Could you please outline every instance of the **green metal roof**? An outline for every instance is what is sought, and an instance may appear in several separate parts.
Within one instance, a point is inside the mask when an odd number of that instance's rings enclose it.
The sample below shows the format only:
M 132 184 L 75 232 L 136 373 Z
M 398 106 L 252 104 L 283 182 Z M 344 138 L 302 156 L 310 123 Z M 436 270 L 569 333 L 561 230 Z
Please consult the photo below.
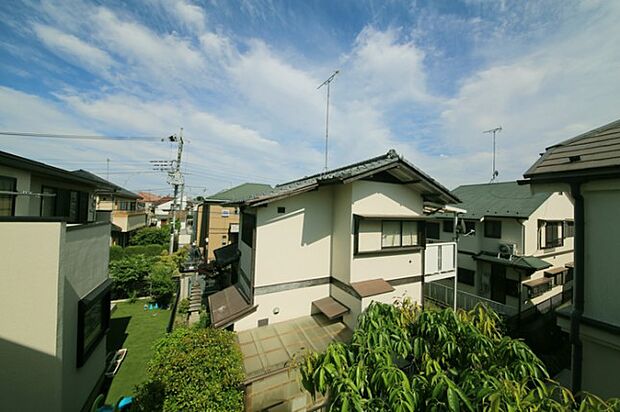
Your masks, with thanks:
M 496 257 L 498 256 L 482 253 L 477 255 L 473 256 L 474 259 L 488 262 L 491 263 L 495 263 L 515 267 L 532 271 L 536 271 L 553 266 L 551 264 L 537 257 L 531 256 L 513 256 L 510 258 Z
M 234 202 L 266 193 L 271 191 L 272 187 L 266 184 L 252 183 L 246 183 L 221 191 L 205 198 L 205 202 Z
M 546 200 L 551 196 L 551 193 L 540 193 L 532 194 L 529 185 L 520 185 L 516 182 L 501 182 L 497 183 L 466 185 L 460 186 L 453 190 L 453 194 L 457 196 L 462 202 L 455 206 L 468 210 L 463 216 L 463 218 L 477 219 L 494 216 L 501 217 L 520 217 L 527 218 Z

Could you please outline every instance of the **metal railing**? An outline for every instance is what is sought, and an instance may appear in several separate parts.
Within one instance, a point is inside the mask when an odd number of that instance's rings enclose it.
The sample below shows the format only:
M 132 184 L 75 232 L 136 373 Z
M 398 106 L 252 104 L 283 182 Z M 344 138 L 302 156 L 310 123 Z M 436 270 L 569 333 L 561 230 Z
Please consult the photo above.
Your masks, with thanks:
M 510 317 L 518 314 L 517 308 L 496 302 L 492 300 L 462 291 L 457 290 L 457 307 L 467 310 L 471 310 L 479 303 L 483 303 L 489 306 L 496 312 L 502 315 Z M 454 302 L 454 291 L 452 287 L 436 282 L 424 283 L 424 297 L 432 300 L 442 305 L 452 307 Z

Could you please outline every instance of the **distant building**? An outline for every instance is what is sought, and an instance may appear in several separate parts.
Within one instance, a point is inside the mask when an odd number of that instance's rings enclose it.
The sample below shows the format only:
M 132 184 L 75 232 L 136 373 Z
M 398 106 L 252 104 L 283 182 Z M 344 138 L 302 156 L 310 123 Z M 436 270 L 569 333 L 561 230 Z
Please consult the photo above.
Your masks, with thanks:
M 464 222 L 459 228 L 458 285 L 458 306 L 470 309 L 482 298 L 497 311 L 510 317 L 526 317 L 550 310 L 571 298 L 574 227 L 572 198 L 565 192 L 532 194 L 529 187 L 513 182 L 463 185 L 452 191 L 462 201 L 458 206 L 468 211 L 460 217 Z M 453 239 L 454 223 L 451 218 L 437 220 L 427 224 L 427 239 L 444 241 Z M 452 305 L 453 299 L 452 289 L 447 293 L 442 289 L 453 286 L 437 284 L 427 285 L 427 295 L 440 301 L 448 300 L 447 304 Z
M 130 237 L 139 229 L 146 226 L 147 222 L 147 214 L 142 203 L 140 196 L 85 170 L 80 170 L 72 173 L 74 173 L 99 182 L 104 186 L 96 192 L 96 207 L 97 213 L 102 214 L 106 213 L 110 214 L 112 224 L 111 241 L 112 245 L 128 246 Z M 99 220 L 105 219 L 102 216 Z
M 575 199 L 574 218 L 575 253 L 574 260 L 573 305 L 557 309 L 559 327 L 571 333 L 572 353 L 572 388 L 574 392 L 585 390 L 605 398 L 620 396 L 620 237 L 618 233 L 620 226 L 620 120 L 614 122 L 549 147 L 538 160 L 524 175 L 535 193 L 561 191 L 569 194 Z
M 0 408 L 9 411 L 78 411 L 90 406 L 103 378 L 106 359 L 106 334 L 109 324 L 111 282 L 108 276 L 110 221 L 96 222 L 95 193 L 100 190 L 112 190 L 99 181 L 71 172 L 0 151 L 0 261 L 2 265 L 0 280 L 0 380 Z
M 271 186 L 265 184 L 249 183 L 245 183 L 238 186 L 221 191 L 211 196 L 205 198 L 203 202 L 197 205 L 195 221 L 195 239 L 198 246 L 209 261 L 214 259 L 214 250 L 238 241 L 239 229 L 239 206 L 229 203 L 231 202 L 268 192 L 272 190 Z
M 424 234 L 426 206 L 433 205 L 434 209 L 446 204 L 458 202 L 458 198 L 437 182 L 391 150 L 385 155 L 276 186 L 273 190 L 238 202 L 241 208 L 237 283 L 208 297 L 214 327 L 232 326 L 236 330 L 243 330 L 313 315 L 323 316 L 332 321 L 342 320 L 349 328 L 354 328 L 359 314 L 373 301 L 392 303 L 394 299 L 408 296 L 418 303 L 422 303 L 422 284 L 434 277 L 454 277 L 456 270 L 456 243 L 427 245 Z
M 147 226 L 156 225 L 157 221 L 155 218 L 155 205 L 164 197 L 148 192 L 139 192 L 138 195 L 141 199 L 141 203 L 144 205 L 144 209 L 147 214 Z

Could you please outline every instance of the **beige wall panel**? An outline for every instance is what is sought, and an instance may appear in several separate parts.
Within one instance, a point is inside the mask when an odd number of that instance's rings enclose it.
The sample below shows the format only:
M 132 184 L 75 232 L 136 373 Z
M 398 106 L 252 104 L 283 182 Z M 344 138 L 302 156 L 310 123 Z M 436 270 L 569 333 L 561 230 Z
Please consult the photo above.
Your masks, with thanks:
M 59 261 L 62 223 L 0 222 L 0 244 L 2 267 L 0 274 L 0 328 L 0 395 L 3 410 L 38 410 L 61 411 L 61 370 L 60 359 L 56 356 L 57 346 Z
M 333 192 L 333 215 L 332 238 L 331 265 L 331 276 L 336 278 L 344 282 L 349 282 L 349 275 L 352 252 L 352 225 L 351 198 L 352 184 L 334 187 Z
M 525 249 L 525 254 L 539 256 L 559 252 L 572 251 L 574 245 L 573 238 L 568 238 L 564 240 L 564 245 L 560 247 L 543 249 L 539 248 L 539 243 L 538 220 L 559 220 L 563 221 L 573 219 L 574 216 L 572 199 L 568 193 L 553 193 L 530 217 L 525 223 L 526 230 Z
M 257 209 L 257 237 L 255 286 L 259 286 L 319 278 L 330 276 L 331 268 L 332 199 L 332 193 L 331 188 L 326 188 L 274 202 L 263 208 Z M 277 207 L 285 207 L 285 213 L 277 213 Z
M 254 305 L 258 305 L 257 311 L 236 322 L 234 326 L 235 331 L 240 331 L 258 327 L 257 321 L 261 319 L 268 319 L 270 324 L 289 320 L 304 316 L 309 316 L 312 314 L 311 309 L 313 301 L 329 296 L 329 284 L 315 286 L 296 289 L 263 295 L 255 296 Z M 274 309 L 278 309 L 279 313 L 274 315 Z
M 351 265 L 351 282 L 356 282 L 373 279 L 380 278 L 387 280 L 422 275 L 422 251 L 417 251 L 401 254 L 373 256 L 358 256 L 353 258 Z
M 352 213 L 362 215 L 409 215 L 416 216 L 422 214 L 423 206 L 422 198 L 420 194 L 405 185 L 384 183 L 367 181 L 356 181 L 352 183 Z

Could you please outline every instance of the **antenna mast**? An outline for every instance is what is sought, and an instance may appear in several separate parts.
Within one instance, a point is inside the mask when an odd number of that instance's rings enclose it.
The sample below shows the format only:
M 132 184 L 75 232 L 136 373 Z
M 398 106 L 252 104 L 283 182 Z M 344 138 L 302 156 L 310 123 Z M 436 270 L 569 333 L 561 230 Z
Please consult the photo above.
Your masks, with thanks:
M 327 85 L 327 97 L 326 120 L 325 144 L 325 159 L 324 170 L 326 171 L 328 168 L 328 138 L 329 116 L 329 110 L 330 88 L 331 83 L 339 72 L 337 69 L 330 77 L 317 87 L 317 90 L 326 85 Z
M 496 168 L 496 133 L 502 131 L 502 127 L 500 126 L 495 128 L 484 131 L 482 132 L 485 133 L 492 133 L 493 135 L 493 150 L 492 171 L 492 177 L 490 183 L 496 182 L 495 181 L 499 173 Z

